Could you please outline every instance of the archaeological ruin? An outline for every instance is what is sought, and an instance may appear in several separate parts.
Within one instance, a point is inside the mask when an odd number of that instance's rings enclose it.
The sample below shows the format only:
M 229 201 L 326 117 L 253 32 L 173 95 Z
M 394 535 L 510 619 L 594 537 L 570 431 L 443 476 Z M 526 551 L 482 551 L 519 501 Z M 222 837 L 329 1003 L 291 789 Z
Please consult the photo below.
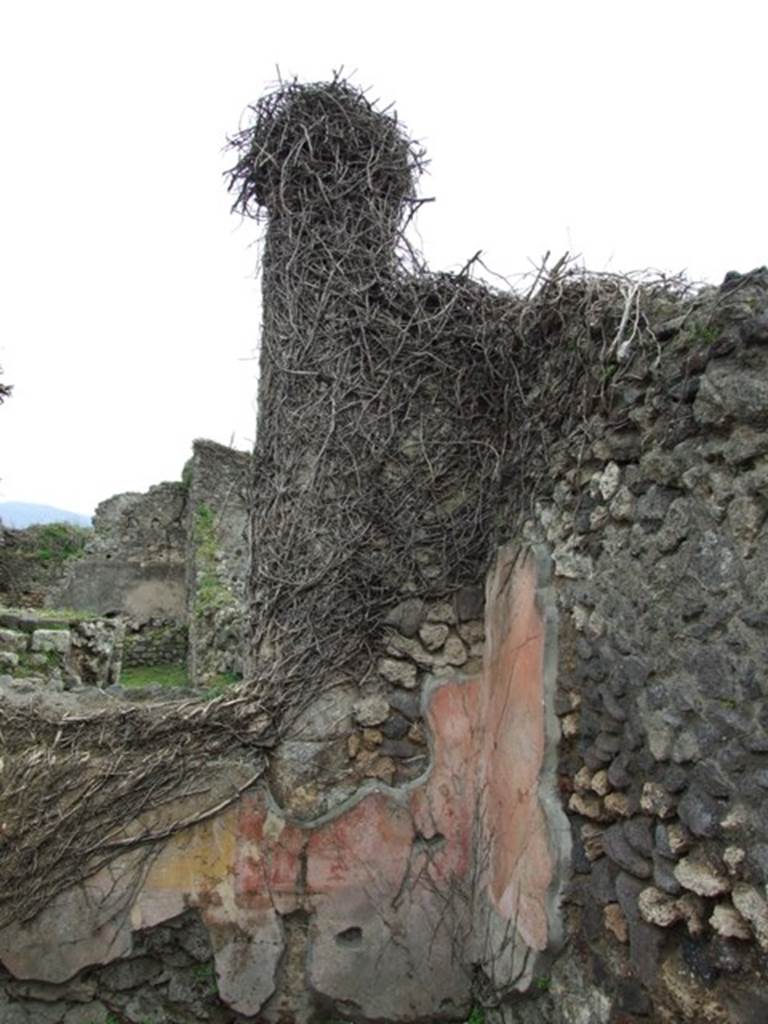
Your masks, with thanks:
M 425 155 L 397 119 L 340 76 L 321 84 L 283 83 L 253 106 L 249 124 L 233 138 L 229 183 L 235 211 L 263 222 L 263 314 L 257 436 L 253 455 L 199 441 L 182 480 L 101 504 L 92 537 L 55 580 L 23 584 L 51 606 L 90 613 L 62 621 L 17 614 L 0 622 L 0 1019 L 3 1024 L 187 1024 L 471 1021 L 475 1024 L 757 1024 L 768 1019 L 768 268 L 728 274 L 721 285 L 694 287 L 678 276 L 591 274 L 566 258 L 542 266 L 524 291 L 495 289 L 476 279 L 474 259 L 459 274 L 432 272 L 408 239 Z M 117 663 L 184 660 L 193 683 L 231 674 L 226 688 L 139 701 L 119 691 Z M 24 590 L 0 553 L 0 582 Z

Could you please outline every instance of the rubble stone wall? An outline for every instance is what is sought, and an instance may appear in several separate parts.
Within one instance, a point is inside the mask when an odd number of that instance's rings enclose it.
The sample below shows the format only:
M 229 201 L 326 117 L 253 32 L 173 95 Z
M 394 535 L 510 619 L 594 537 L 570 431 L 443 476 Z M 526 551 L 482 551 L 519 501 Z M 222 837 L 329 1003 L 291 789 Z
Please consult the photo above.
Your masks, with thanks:
M 145 623 L 129 619 L 125 624 L 125 635 L 123 649 L 123 664 L 127 667 L 169 664 L 184 664 L 187 658 L 188 642 L 187 637 L 188 633 L 186 623 L 179 624 L 172 621 L 151 619 Z
M 126 622 L 125 665 L 187 662 L 190 679 L 199 686 L 224 673 L 234 677 L 243 675 L 244 590 L 250 556 L 246 535 L 250 456 L 213 442 L 197 440 L 182 481 L 157 484 L 144 493 L 127 493 L 114 496 L 99 504 L 94 519 L 94 528 L 83 554 L 69 563 L 62 577 L 47 580 L 40 594 L 49 608 L 68 608 L 98 614 L 120 614 Z
M 169 621 L 183 622 L 185 611 L 184 571 L 186 534 L 185 528 L 186 489 L 181 482 L 157 484 L 144 494 L 131 492 L 114 496 L 101 503 L 95 511 L 93 533 L 83 557 L 72 562 L 63 581 L 48 594 L 48 607 L 67 607 L 100 613 L 124 613 L 139 622 L 161 617 Z
M 49 616 L 36 616 L 32 610 L 18 613 L 0 612 L 0 674 L 9 682 L 15 681 L 46 686 L 54 690 L 68 690 L 86 686 L 104 688 L 118 682 L 122 665 L 123 627 L 121 621 L 93 619 L 53 619 Z
M 65 523 L 52 523 L 32 526 L 24 529 L 13 529 L 0 525 L 0 607 L 45 607 L 46 595 L 57 585 L 68 565 L 79 556 L 92 533 L 89 529 Z
M 552 492 L 527 527 L 528 536 L 546 542 L 552 550 L 560 625 L 558 705 L 562 733 L 558 772 L 573 836 L 573 872 L 565 906 L 568 941 L 540 1000 L 524 1007 L 508 1006 L 503 1020 L 560 1024 L 642 1021 L 740 1022 L 768 1020 L 768 813 L 768 675 L 768 271 L 729 276 L 715 298 L 721 311 L 712 328 L 710 349 L 684 365 L 686 379 L 650 386 L 649 379 L 633 382 L 621 431 L 593 422 L 593 440 L 578 453 L 563 446 L 552 458 Z M 686 348 L 685 326 L 677 342 Z
M 522 531 L 522 545 L 502 551 L 484 594 L 468 587 L 440 605 L 407 598 L 391 612 L 373 670 L 360 685 L 328 688 L 295 720 L 273 752 L 266 781 L 250 787 L 242 766 L 212 767 L 210 792 L 163 812 L 197 821 L 154 849 L 126 853 L 95 878 L 64 893 L 34 921 L 11 926 L 0 933 L 6 1019 L 71 1024 L 96 1020 L 236 1021 L 335 1018 L 385 1020 L 463 1019 L 474 1001 L 498 1024 L 756 1023 L 768 1017 L 768 762 L 768 545 L 768 271 L 727 278 L 715 295 L 710 341 L 696 346 L 684 321 L 668 330 L 681 360 L 668 380 L 639 360 L 612 419 L 593 417 L 577 450 L 565 441 L 550 454 L 550 478 Z M 235 534 L 201 533 L 196 580 L 215 565 L 214 592 L 237 556 Z
M 185 570 L 186 578 L 186 613 L 189 629 L 188 667 L 191 680 L 202 683 L 223 673 L 242 677 L 244 670 L 245 589 L 250 562 L 250 546 L 248 530 L 251 460 L 249 455 L 208 440 L 199 440 L 194 443 L 193 456 L 189 468 L 186 526 Z

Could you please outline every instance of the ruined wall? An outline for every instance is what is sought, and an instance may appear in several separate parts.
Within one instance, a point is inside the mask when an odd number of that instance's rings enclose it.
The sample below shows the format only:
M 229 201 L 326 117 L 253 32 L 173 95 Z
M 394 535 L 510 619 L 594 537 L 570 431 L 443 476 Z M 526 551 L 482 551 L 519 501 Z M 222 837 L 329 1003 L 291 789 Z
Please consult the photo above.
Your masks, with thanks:
M 17 612 L 0 612 L 0 676 L 6 684 L 42 686 L 54 691 L 75 689 L 85 686 L 104 688 L 118 682 L 122 665 L 123 627 L 120 621 L 65 617 L 55 618 L 26 610 Z
M 706 296 L 706 329 L 697 315 L 668 326 L 668 359 L 658 380 L 641 361 L 626 384 L 620 430 L 602 419 L 591 423 L 592 440 L 577 451 L 564 445 L 552 455 L 552 496 L 540 503 L 528 534 L 547 541 L 553 553 L 560 628 L 558 707 L 562 731 L 559 771 L 562 798 L 570 817 L 574 844 L 573 875 L 565 907 L 568 935 L 565 953 L 552 972 L 549 992 L 524 1014 L 510 1007 L 504 1020 L 564 1024 L 619 1020 L 740 1022 L 768 1020 L 768 901 L 768 817 L 766 813 L 768 727 L 768 602 L 768 270 L 732 276 Z
M 124 662 L 127 666 L 187 662 L 190 679 L 199 686 L 222 674 L 243 676 L 244 589 L 248 571 L 247 498 L 250 456 L 213 442 L 197 440 L 181 481 L 158 484 L 145 493 L 124 493 L 108 499 L 97 506 L 92 533 L 82 555 L 69 562 L 62 578 L 44 588 L 46 606 L 71 608 L 99 614 L 120 613 L 125 619 Z
M 249 455 L 210 441 L 198 440 L 194 443 L 192 461 L 188 464 L 187 537 L 185 572 L 186 578 L 186 609 L 189 628 L 189 677 L 202 683 L 223 673 L 242 677 L 244 669 L 246 607 L 245 594 L 250 558 L 250 544 L 248 532 L 251 462 Z
M 125 635 L 123 647 L 123 663 L 126 667 L 143 666 L 150 666 L 185 663 L 188 651 L 188 631 L 186 622 L 179 623 L 161 618 L 152 618 L 145 622 L 128 619 L 125 623 Z
M 183 620 L 185 609 L 184 585 L 186 488 L 180 483 L 162 483 L 153 487 L 145 494 L 129 492 L 109 498 L 97 507 L 93 523 L 93 533 L 83 557 L 72 563 L 63 582 L 48 595 L 48 607 L 67 607 L 101 613 L 124 613 L 140 623 L 155 618 L 179 622 Z
M 488 657 L 465 672 L 449 666 L 425 675 L 419 706 L 430 750 L 421 774 L 397 786 L 373 779 L 329 814 L 300 822 L 275 801 L 264 783 L 254 785 L 245 765 L 221 758 L 206 790 L 195 791 L 125 827 L 158 834 L 181 811 L 191 824 L 153 848 L 131 847 L 82 885 L 65 890 L 31 921 L 0 928 L 0 959 L 5 967 L 5 1009 L 20 1021 L 104 1021 L 111 1012 L 121 1021 L 219 1021 L 306 1021 L 338 1016 L 377 1020 L 465 1019 L 473 1003 L 479 974 L 496 993 L 526 991 L 540 974 L 540 955 L 559 941 L 558 900 L 569 846 L 565 822 L 555 796 L 555 764 L 549 754 L 556 732 L 554 700 L 557 631 L 546 566 L 537 555 L 513 548 L 502 553 L 489 583 Z M 358 719 L 379 721 L 376 700 L 368 696 L 356 708 Z M 507 805 L 513 779 L 516 796 L 514 809 Z M 520 751 L 516 736 L 526 735 L 525 751 Z
M 91 534 L 89 529 L 62 523 L 51 523 L 18 530 L 0 526 L 0 606 L 11 607 L 43 607 L 48 593 L 57 585 L 70 562 L 80 556 Z
M 364 1020 L 464 1019 L 474 1003 L 503 1024 L 590 1024 L 761 1021 L 766 1017 L 768 944 L 765 693 L 768 459 L 768 272 L 757 271 L 708 290 L 687 314 L 656 325 L 665 347 L 658 363 L 638 354 L 623 377 L 611 410 L 590 417 L 578 448 L 566 440 L 549 451 L 550 473 L 531 516 L 518 528 L 513 495 L 507 521 L 526 540 L 500 552 L 485 591 L 467 586 L 442 603 L 406 597 L 387 616 L 374 669 L 360 685 L 322 689 L 277 743 L 261 781 L 249 787 L 246 766 L 220 760 L 205 796 L 183 797 L 140 826 L 159 833 L 171 812 L 195 822 L 145 853 L 140 845 L 80 888 L 68 889 L 32 921 L 0 930 L 6 1009 L 24 1021 L 120 1020 L 213 1021 L 346 1018 Z M 241 796 L 220 810 L 223 795 L 245 786 Z
M 378 114 L 363 95 L 338 79 L 328 84 L 282 86 L 256 108 L 255 126 L 241 134 L 233 179 L 240 207 L 269 208 L 260 416 L 252 507 L 251 644 L 255 674 L 224 699 L 146 707 L 90 707 L 9 691 L 0 702 L 0 726 L 9 740 L 0 786 L 6 883 L 0 887 L 0 946 L 8 1015 L 74 1024 L 88 1013 L 130 1021 L 393 1021 L 464 1020 L 474 1004 L 502 1024 L 764 1021 L 768 924 L 765 813 L 766 515 L 768 459 L 768 271 L 763 269 L 694 294 L 682 284 L 553 268 L 525 296 L 499 295 L 469 280 L 399 261 L 398 241 L 421 158 L 393 117 Z M 204 451 L 186 510 L 195 545 L 186 579 L 202 613 L 195 651 L 232 622 L 239 532 L 223 533 L 220 520 L 247 468 L 245 461 L 209 475 Z M 64 757 L 94 782 L 86 814 L 60 766 Z M 216 985 L 200 992 L 194 959 Z

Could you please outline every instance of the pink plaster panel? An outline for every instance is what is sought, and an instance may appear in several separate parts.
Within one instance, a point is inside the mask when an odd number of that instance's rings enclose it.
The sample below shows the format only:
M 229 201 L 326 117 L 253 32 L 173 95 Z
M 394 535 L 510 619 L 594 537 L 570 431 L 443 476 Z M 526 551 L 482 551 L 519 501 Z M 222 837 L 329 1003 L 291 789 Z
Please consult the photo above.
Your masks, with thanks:
M 484 781 L 483 831 L 489 850 L 488 893 L 496 910 L 506 919 L 514 919 L 522 939 L 534 949 L 543 950 L 548 945 L 547 896 L 554 870 L 546 818 L 539 797 L 539 786 L 545 750 L 545 707 L 543 677 L 545 631 L 536 600 L 536 574 L 533 559 L 520 558 L 501 563 L 491 584 L 488 614 L 488 643 L 481 698 L 483 727 L 479 732 L 481 771 Z

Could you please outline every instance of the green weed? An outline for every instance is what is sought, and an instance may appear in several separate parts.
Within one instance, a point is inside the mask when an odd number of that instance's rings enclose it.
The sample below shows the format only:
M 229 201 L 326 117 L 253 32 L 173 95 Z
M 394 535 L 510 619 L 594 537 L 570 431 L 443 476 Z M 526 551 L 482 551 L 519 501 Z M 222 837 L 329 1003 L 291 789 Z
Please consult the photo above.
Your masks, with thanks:
M 202 502 L 196 509 L 193 533 L 196 557 L 196 586 L 195 609 L 196 614 L 201 615 L 231 606 L 236 603 L 233 596 L 222 583 L 217 573 L 217 555 L 218 551 L 215 524 L 215 513 Z
M 163 664 L 151 666 L 135 666 L 123 668 L 120 679 L 120 685 L 129 688 L 136 688 L 152 684 L 157 684 L 168 687 L 187 686 L 188 682 L 186 667 L 182 664 Z
M 80 555 L 91 532 L 90 528 L 77 526 L 65 523 L 53 523 L 29 527 L 30 536 L 34 541 L 33 557 L 38 561 L 46 563 L 60 563 L 70 558 Z

